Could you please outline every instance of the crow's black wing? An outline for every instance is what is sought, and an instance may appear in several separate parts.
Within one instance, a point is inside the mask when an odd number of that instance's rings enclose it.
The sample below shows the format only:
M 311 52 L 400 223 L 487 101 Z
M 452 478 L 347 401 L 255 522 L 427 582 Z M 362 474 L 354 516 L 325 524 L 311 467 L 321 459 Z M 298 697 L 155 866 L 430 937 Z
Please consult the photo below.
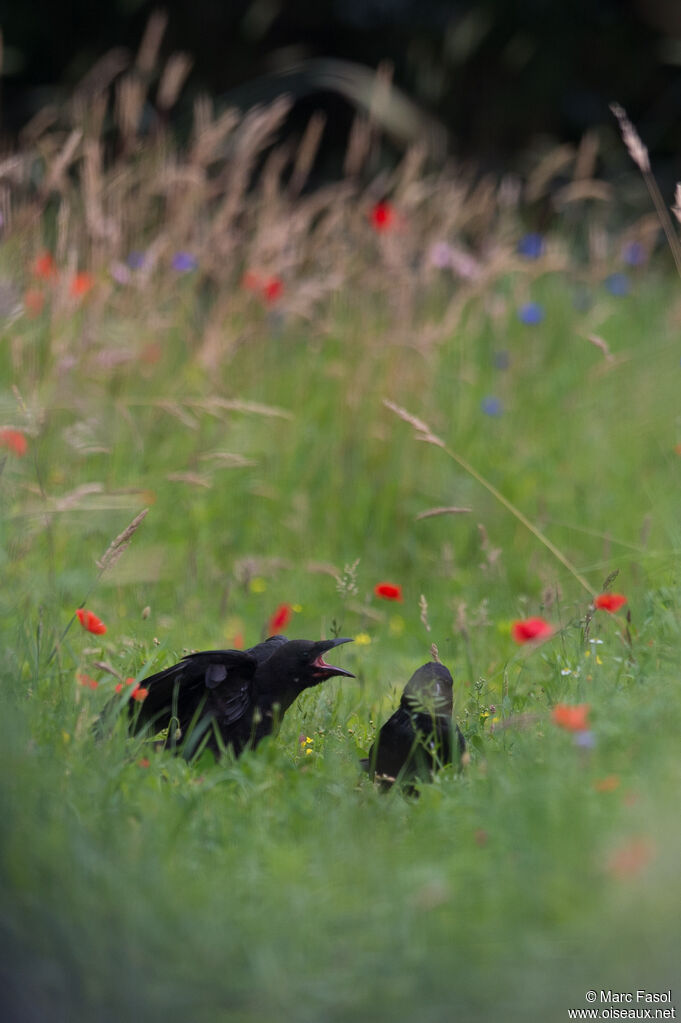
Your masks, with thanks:
M 255 658 L 259 665 L 263 663 L 277 650 L 282 646 L 287 644 L 289 641 L 284 635 L 274 635 L 269 637 L 264 641 L 248 649 L 246 652 Z
M 417 737 L 411 718 L 407 711 L 399 707 L 382 727 L 369 753 L 368 762 L 368 769 L 370 774 L 384 775 L 395 779 L 409 759 L 414 747 Z
M 365 769 L 372 775 L 384 776 L 395 779 L 402 773 L 402 778 L 407 779 L 417 776 L 426 779 L 433 770 L 452 762 L 454 741 L 458 744 L 459 757 L 465 750 L 465 740 L 450 718 L 442 715 L 411 714 L 401 706 L 382 727 L 371 749 Z
M 141 685 L 149 691 L 143 702 L 137 704 L 131 700 L 130 709 L 134 732 L 151 723 L 158 730 L 168 727 L 172 718 L 176 718 L 182 731 L 186 730 L 198 714 L 205 712 L 219 719 L 221 725 L 228 727 L 236 723 L 247 713 L 252 701 L 252 683 L 258 661 L 247 652 L 234 650 L 212 650 L 189 655 L 177 664 L 144 680 Z

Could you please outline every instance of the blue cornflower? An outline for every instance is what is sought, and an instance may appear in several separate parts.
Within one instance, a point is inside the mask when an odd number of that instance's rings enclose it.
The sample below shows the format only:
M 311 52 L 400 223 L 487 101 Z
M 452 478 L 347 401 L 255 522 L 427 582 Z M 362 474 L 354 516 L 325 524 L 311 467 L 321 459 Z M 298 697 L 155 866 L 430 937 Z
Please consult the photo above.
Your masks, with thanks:
M 588 730 L 577 731 L 573 740 L 575 745 L 580 747 L 589 749 L 594 747 L 596 743 L 596 738 L 593 732 Z
M 615 297 L 624 297 L 629 294 L 631 287 L 631 283 L 629 278 L 625 273 L 617 272 L 608 276 L 605 281 L 605 285 L 608 291 Z
M 517 247 L 517 253 L 528 259 L 534 260 L 539 258 L 542 254 L 544 249 L 544 239 L 539 233 L 533 232 L 525 235 L 519 240 Z
M 127 257 L 127 264 L 131 269 L 136 270 L 140 269 L 144 266 L 146 258 L 144 252 L 137 250 L 132 250 Z
M 493 396 L 486 396 L 481 403 L 481 409 L 484 414 L 493 417 L 500 417 L 503 413 L 503 407 L 501 401 L 497 398 Z
M 526 325 L 537 325 L 543 321 L 545 314 L 543 306 L 535 302 L 529 302 L 522 305 L 518 310 L 518 317 L 521 322 Z
M 621 255 L 622 260 L 627 264 L 634 267 L 640 266 L 646 262 L 646 249 L 639 241 L 631 241 L 624 245 Z
M 173 269 L 178 272 L 183 273 L 194 271 L 198 266 L 198 262 L 194 256 L 190 253 L 185 251 L 178 251 L 173 255 L 171 263 Z

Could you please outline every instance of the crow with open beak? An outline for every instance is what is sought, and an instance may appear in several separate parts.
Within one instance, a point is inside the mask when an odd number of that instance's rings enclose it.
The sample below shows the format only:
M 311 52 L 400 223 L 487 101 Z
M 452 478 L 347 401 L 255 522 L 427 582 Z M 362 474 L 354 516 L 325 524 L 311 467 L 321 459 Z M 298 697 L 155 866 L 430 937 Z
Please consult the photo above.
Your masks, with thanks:
M 354 677 L 351 672 L 327 663 L 323 655 L 336 646 L 353 641 L 346 638 L 319 641 L 289 640 L 282 636 L 274 636 L 247 650 L 213 650 L 190 654 L 177 664 L 143 680 L 139 685 L 148 691 L 143 703 L 131 699 L 129 706 L 131 729 L 136 733 L 146 727 L 151 735 L 168 728 L 167 745 L 178 748 L 187 759 L 206 746 L 219 756 L 223 748 L 231 748 L 237 757 L 245 748 L 253 748 L 279 725 L 286 711 L 302 691 L 335 676 Z

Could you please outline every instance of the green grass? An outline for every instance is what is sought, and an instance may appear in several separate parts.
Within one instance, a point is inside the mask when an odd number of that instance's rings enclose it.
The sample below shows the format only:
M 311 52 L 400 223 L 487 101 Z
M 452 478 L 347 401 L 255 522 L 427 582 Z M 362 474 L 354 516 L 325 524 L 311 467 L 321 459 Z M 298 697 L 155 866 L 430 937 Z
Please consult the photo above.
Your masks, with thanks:
M 589 314 L 574 310 L 566 276 L 548 273 L 532 283 L 532 296 L 547 307 L 544 324 L 526 328 L 514 316 L 527 284 L 510 269 L 469 302 L 459 327 L 436 344 L 420 348 L 418 320 L 410 338 L 369 293 L 337 296 L 315 320 L 271 320 L 253 304 L 238 308 L 223 335 L 243 339 L 207 369 L 199 355 L 205 294 L 189 277 L 176 292 L 117 294 L 63 318 L 22 317 L 6 326 L 0 344 L 1 420 L 27 431 L 30 452 L 23 458 L 8 454 L 0 482 L 2 592 L 0 846 L 4 982 L 17 1020 L 242 1020 L 564 1020 L 589 988 L 665 990 L 672 985 L 679 941 L 679 621 L 678 404 L 677 284 L 652 269 L 642 273 L 629 298 L 615 299 L 593 282 L 597 300 Z M 280 602 L 297 605 L 289 635 L 314 638 L 335 628 L 366 641 L 343 649 L 343 661 L 358 677 L 308 692 L 288 713 L 281 733 L 235 763 L 186 765 L 117 730 L 106 742 L 95 742 L 90 726 L 117 681 L 94 663 L 106 661 L 124 678 L 172 662 L 184 649 L 256 642 Z M 446 770 L 415 800 L 377 793 L 356 765 L 411 672 L 427 658 L 433 641 L 455 676 L 456 714 L 469 741 L 472 761 L 461 775 Z M 631 644 L 621 638 L 626 620 L 596 613 L 586 642 L 582 629 L 590 598 L 576 580 L 512 515 L 438 447 L 424 444 L 382 404 L 386 397 L 420 417 L 554 542 L 597 591 L 610 571 L 629 600 Z M 549 718 L 555 702 L 590 702 L 595 746 L 582 749 Z M 554 639 L 535 651 L 514 646 L 508 629 L 513 618 L 542 613 L 558 627 Z M 145 505 L 152 510 L 116 566 L 97 581 L 96 557 Z M 109 628 L 102 638 L 66 626 L 85 595 Z M 358 558 L 356 595 L 340 595 L 333 575 Z M 403 586 L 403 604 L 377 601 L 372 587 L 385 579 Z M 418 512 L 440 505 L 469 506 L 472 514 L 416 520 Z M 272 405 L 285 416 L 221 406 L 215 398 Z M 609 365 L 583 335 L 595 331 L 606 338 L 617 360 Z M 488 394 L 503 401 L 502 416 L 485 417 L 479 405 Z M 133 356 L 118 366 L 97 357 L 128 346 Z M 141 362 L 140 351 L 158 341 L 159 361 Z M 248 460 L 237 468 L 220 465 L 220 451 Z M 99 680 L 96 691 L 77 685 L 79 671 Z M 509 351 L 509 369 L 494 368 L 494 352 Z M 420 594 L 427 597 L 429 632 L 420 619 Z M 479 523 L 498 556 L 483 549 Z M 614 775 L 612 792 L 597 784 Z

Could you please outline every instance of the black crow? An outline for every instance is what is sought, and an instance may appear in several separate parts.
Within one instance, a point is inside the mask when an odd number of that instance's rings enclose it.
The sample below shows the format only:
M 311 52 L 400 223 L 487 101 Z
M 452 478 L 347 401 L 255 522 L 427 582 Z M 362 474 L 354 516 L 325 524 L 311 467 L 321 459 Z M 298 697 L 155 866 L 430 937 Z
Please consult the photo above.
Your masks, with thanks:
M 219 755 L 221 746 L 230 747 L 237 757 L 246 747 L 253 748 L 276 728 L 286 711 L 302 691 L 335 676 L 355 677 L 350 671 L 326 663 L 323 655 L 332 648 L 353 640 L 344 638 L 317 641 L 289 640 L 282 636 L 274 636 L 247 650 L 210 650 L 188 655 L 179 663 L 143 680 L 139 685 L 148 691 L 143 703 L 131 699 L 129 706 L 132 731 L 137 732 L 146 727 L 153 733 L 168 728 L 167 743 L 179 747 L 186 758 L 193 756 L 204 740 L 207 747 Z
M 362 767 L 388 787 L 397 780 L 408 783 L 416 779 L 429 780 L 436 769 L 461 758 L 466 749 L 465 738 L 452 719 L 453 705 L 453 681 L 449 670 L 441 663 L 433 661 L 423 665 L 414 673 L 405 688 L 398 708 L 380 730 L 367 758 L 361 761 Z

